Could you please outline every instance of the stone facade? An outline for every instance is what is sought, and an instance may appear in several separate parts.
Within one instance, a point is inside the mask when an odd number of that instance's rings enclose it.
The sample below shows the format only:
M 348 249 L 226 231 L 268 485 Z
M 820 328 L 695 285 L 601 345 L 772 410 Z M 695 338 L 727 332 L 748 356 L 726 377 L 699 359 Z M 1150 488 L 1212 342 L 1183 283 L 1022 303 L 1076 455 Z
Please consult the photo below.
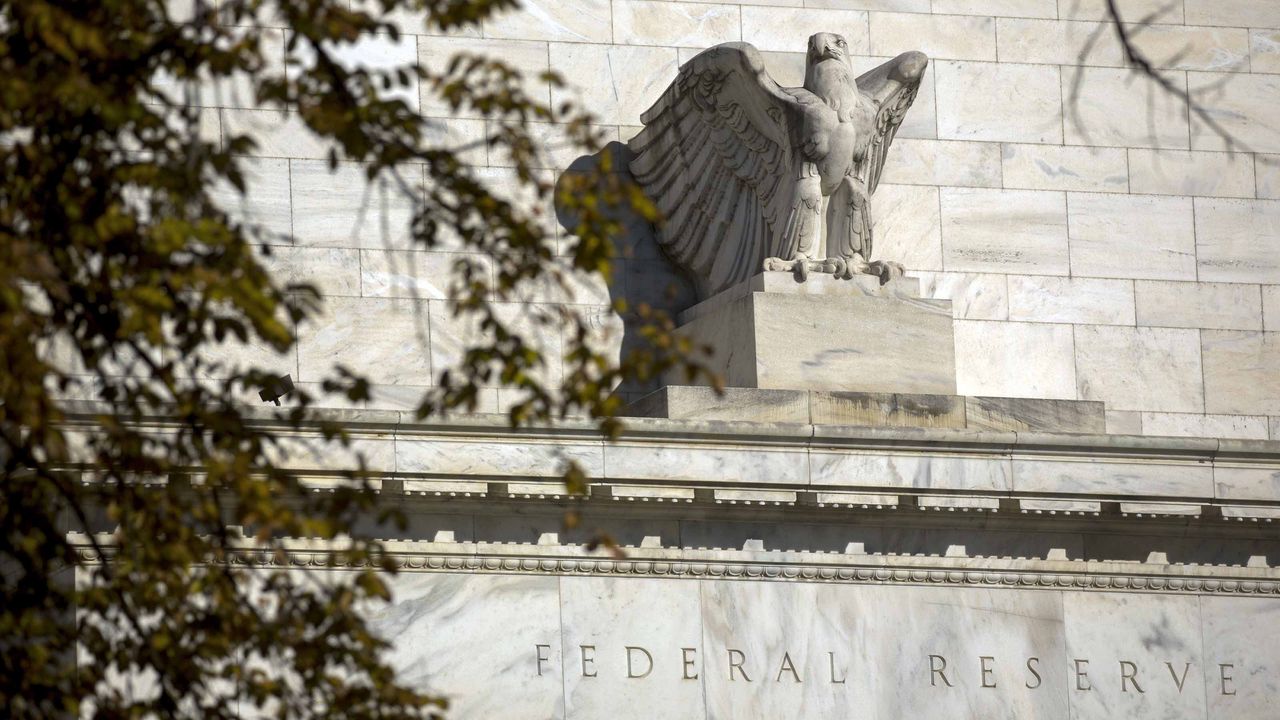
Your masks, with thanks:
M 1136 0 L 1120 4 L 1132 21 L 1154 14 L 1154 24 L 1138 33 L 1139 43 L 1178 85 L 1188 88 L 1241 143 L 1234 153 L 1183 108 L 1127 69 L 1098 0 L 876 0 L 704 3 L 637 0 L 526 0 L 525 8 L 455 37 L 432 37 L 406 16 L 402 41 L 369 43 L 348 53 L 353 63 L 442 62 L 459 49 L 493 53 L 531 74 L 551 69 L 573 80 L 577 97 L 598 116 L 607 137 L 625 142 L 638 131 L 639 116 L 675 76 L 678 65 L 712 43 L 746 41 L 761 49 L 772 75 L 784 84 L 800 85 L 806 37 L 827 29 L 847 36 L 859 72 L 903 51 L 920 49 L 933 57 L 920 94 L 892 148 L 876 203 L 878 255 L 903 262 L 931 297 L 951 300 L 957 324 L 955 359 L 959 394 L 1103 401 L 1126 419 L 1126 429 L 1151 434 L 1187 429 L 1233 437 L 1260 437 L 1280 419 L 1280 236 L 1280 145 L 1275 108 L 1280 105 L 1280 15 L 1268 1 Z M 271 259 L 286 274 L 316 282 L 333 298 L 329 318 L 303 329 L 298 355 L 275 363 L 307 384 L 335 359 L 396 384 L 378 393 L 381 407 L 404 407 L 451 358 L 441 347 L 461 335 L 443 312 L 451 258 L 447 244 L 429 252 L 404 246 L 402 204 L 391 191 L 366 193 L 360 180 L 330 176 L 322 148 L 286 118 L 249 108 L 245 94 L 231 87 L 205 93 L 206 130 L 258 127 L 263 139 L 248 213 L 296 238 Z M 614 295 L 664 301 L 676 312 L 693 303 L 692 289 L 644 238 L 615 277 Z M 483 137 L 484 120 L 451 116 L 426 91 L 408 94 L 446 138 L 464 142 Z M 585 278 L 571 300 L 558 292 L 530 293 L 531 303 L 572 302 L 604 317 L 611 295 L 602 281 Z M 489 157 L 481 144 L 468 155 L 500 188 L 512 185 L 502 157 Z M 367 337 L 335 346 L 333 334 L 348 332 L 353 314 L 369 320 Z M 547 176 L 576 158 L 551 148 L 546 154 Z M 1109 377 L 1111 367 L 1149 367 L 1123 378 Z M 431 351 L 404 339 L 411 328 L 430 341 Z M 486 392 L 484 410 L 502 408 L 497 389 Z M 1017 359 L 1018 373 L 1001 371 L 1001 358 Z M 547 86 L 530 81 L 530 89 L 553 101 Z
M 638 0 L 524 0 L 524 8 L 450 38 L 427 35 L 413 17 L 403 17 L 404 38 L 367 43 L 348 52 L 351 63 L 441 65 L 457 50 L 489 52 L 533 74 L 550 69 L 568 77 L 608 138 L 623 144 L 639 131 L 639 116 L 699 50 L 729 40 L 753 43 L 780 84 L 800 85 L 810 33 L 841 32 L 861 73 L 904 51 L 921 50 L 933 59 L 891 150 L 874 206 L 878 257 L 907 266 L 899 285 L 835 288 L 823 328 L 874 305 L 893 309 L 840 332 L 789 333 L 784 319 L 828 290 L 767 285 L 702 302 L 648 234 L 636 227 L 613 281 L 576 277 L 572 291 L 535 289 L 502 310 L 517 318 L 558 303 L 576 304 L 618 349 L 628 325 L 609 308 L 617 297 L 664 306 L 685 325 L 755 354 L 728 395 L 692 387 L 630 387 L 626 435 L 610 443 L 585 420 L 513 431 L 499 412 L 509 399 L 500 388 L 485 389 L 478 414 L 420 423 L 407 410 L 476 333 L 449 313 L 449 272 L 459 247 L 445 239 L 431 251 L 408 246 L 405 200 L 386 187 L 366 187 L 354 165 L 327 169 L 324 148 L 288 117 L 251 108 L 234 85 L 204 93 L 206 133 L 253 128 L 261 141 L 248 201 L 228 204 L 294 240 L 273 248 L 269 261 L 286 279 L 314 282 L 327 294 L 326 314 L 300 328 L 298 352 L 282 358 L 256 348 L 227 348 L 228 356 L 266 363 L 308 386 L 339 362 L 378 382 L 372 407 L 327 411 L 347 427 L 387 501 L 409 514 L 409 529 L 376 528 L 405 572 L 394 580 L 394 601 L 370 611 L 376 628 L 397 640 L 390 659 L 409 680 L 453 697 L 455 718 L 1114 718 L 1273 718 L 1280 680 L 1280 268 L 1280 5 L 1272 0 L 1123 0 L 1125 18 L 1152 20 L 1136 39 L 1177 85 L 1188 89 L 1241 144 L 1230 149 L 1184 107 L 1130 71 L 1104 19 L 1104 0 L 761 0 L 715 3 Z M 832 367 L 777 383 L 760 373 L 760 357 L 786 358 L 789 342 L 859 354 L 898 329 L 921 335 L 939 379 L 908 363 L 885 368 L 886 384 L 848 385 Z M 485 149 L 483 118 L 453 116 L 424 90 L 405 96 L 503 193 L 514 187 L 507 159 Z M 349 454 L 295 453 L 287 465 L 319 488 L 354 461 Z M 543 126 L 545 179 L 578 160 Z M 568 498 L 560 479 L 571 460 L 593 480 L 588 498 Z M 300 540 L 294 562 L 324 567 L 327 553 Z M 622 557 L 586 547 L 596 529 L 616 538 Z M 564 510 L 573 504 L 587 525 L 564 531 Z M 557 101 L 548 86 L 530 79 L 530 91 Z M 537 335 L 554 359 L 561 338 Z M 881 365 L 904 352 L 886 341 Z
M 587 421 L 516 431 L 496 416 L 423 424 L 406 412 L 335 411 L 378 479 L 382 500 L 407 514 L 407 527 L 374 527 L 401 571 L 391 582 L 392 601 L 369 609 L 374 629 L 394 640 L 388 659 L 410 683 L 449 696 L 451 718 L 774 718 L 899 717 L 1176 718 L 1247 720 L 1270 718 L 1280 683 L 1280 534 L 1280 443 L 998 430 L 634 418 L 624 439 L 606 442 Z M 290 467 L 320 490 L 350 461 L 342 456 L 297 453 Z M 322 546 L 297 540 L 289 564 L 339 580 L 345 576 Z M 558 473 L 573 460 L 595 479 L 587 498 L 568 499 Z M 599 529 L 620 545 L 621 556 L 584 546 Z M 562 513 L 570 501 L 585 517 L 582 527 L 565 531 Z

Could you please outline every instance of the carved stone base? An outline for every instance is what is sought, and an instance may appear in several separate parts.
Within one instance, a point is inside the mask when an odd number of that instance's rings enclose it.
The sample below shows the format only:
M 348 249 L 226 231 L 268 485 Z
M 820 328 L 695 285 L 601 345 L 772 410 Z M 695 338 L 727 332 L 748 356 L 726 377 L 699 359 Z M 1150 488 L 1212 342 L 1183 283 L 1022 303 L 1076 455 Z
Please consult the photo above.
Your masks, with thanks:
M 918 281 L 902 277 L 882 285 L 878 279 L 864 275 L 848 280 L 816 275 L 801 284 L 790 273 L 762 273 L 681 313 L 679 332 L 713 348 L 712 366 L 728 386 L 747 388 L 847 391 L 954 395 L 955 391 L 954 350 L 950 301 L 918 298 Z

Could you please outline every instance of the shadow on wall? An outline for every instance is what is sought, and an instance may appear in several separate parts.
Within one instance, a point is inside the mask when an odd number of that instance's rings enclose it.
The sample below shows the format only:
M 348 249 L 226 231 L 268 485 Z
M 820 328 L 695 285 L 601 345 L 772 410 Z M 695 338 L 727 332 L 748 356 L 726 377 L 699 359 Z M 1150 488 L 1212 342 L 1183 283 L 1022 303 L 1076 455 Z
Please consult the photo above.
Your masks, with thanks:
M 638 331 L 640 324 L 635 310 L 643 305 L 665 311 L 674 319 L 676 315 L 696 303 L 696 293 L 692 281 L 664 256 L 656 240 L 654 226 L 627 208 L 617 208 L 617 216 L 624 229 L 620 237 L 615 238 L 616 268 L 609 282 L 610 298 L 616 308 L 621 300 L 626 310 L 620 314 L 623 322 L 622 357 L 642 343 Z M 600 176 L 603 158 L 608 157 L 613 172 L 626 173 L 633 154 L 624 143 L 611 142 L 596 154 L 577 158 L 557 180 L 557 197 L 565 177 L 574 174 Z M 629 402 L 657 389 L 657 382 L 641 386 L 628 382 L 616 389 Z M 556 218 L 566 236 L 574 236 L 577 219 L 571 212 L 557 203 L 555 208 Z
M 1163 562 L 1177 564 L 1247 566 L 1254 558 L 1265 557 L 1272 566 L 1280 556 L 1280 542 L 1269 536 L 1266 529 L 1242 528 L 1236 537 L 1217 537 L 1206 531 L 1157 521 L 1141 535 L 1098 526 L 1094 523 L 1072 523 L 1056 531 L 1028 530 L 1015 519 L 984 518 L 902 517 L 892 520 L 857 514 L 822 521 L 806 510 L 756 508 L 730 511 L 736 517 L 714 520 L 687 517 L 670 505 L 655 506 L 646 517 L 632 517 L 624 508 L 597 508 L 588 513 L 593 524 L 565 530 L 562 512 L 516 504 L 496 511 L 491 500 L 461 501 L 450 512 L 411 512 L 404 530 L 365 517 L 355 528 L 367 536 L 400 540 L 430 540 L 449 537 L 458 542 L 535 544 L 551 533 L 562 543 L 585 544 L 605 530 L 622 546 L 640 547 L 646 538 L 657 538 L 664 548 L 814 552 L 819 553 L 862 553 L 887 556 L 1053 559 L 1139 563 L 1152 561 L 1151 553 L 1164 553 Z

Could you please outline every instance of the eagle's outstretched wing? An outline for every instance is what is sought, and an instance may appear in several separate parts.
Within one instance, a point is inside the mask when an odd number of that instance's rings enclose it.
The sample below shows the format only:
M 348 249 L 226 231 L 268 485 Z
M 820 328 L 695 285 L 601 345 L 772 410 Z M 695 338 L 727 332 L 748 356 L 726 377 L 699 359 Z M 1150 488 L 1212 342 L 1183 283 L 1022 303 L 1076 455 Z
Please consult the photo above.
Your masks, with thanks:
M 865 182 L 868 194 L 874 192 L 880 179 L 890 145 L 918 91 L 928 62 L 927 56 L 919 52 L 906 52 L 857 78 L 856 82 L 860 91 L 872 101 L 876 109 L 872 136 L 865 155 L 857 170 L 859 178 Z
M 669 256 L 699 281 L 700 297 L 706 297 L 757 274 L 767 256 L 791 257 L 801 232 L 798 215 L 800 159 L 796 147 L 805 105 L 822 102 L 802 89 L 782 89 L 767 73 L 760 53 L 748 43 L 728 43 L 705 50 L 685 64 L 672 84 L 641 118 L 646 127 L 628 144 L 635 155 L 629 170 L 660 210 L 659 241 Z

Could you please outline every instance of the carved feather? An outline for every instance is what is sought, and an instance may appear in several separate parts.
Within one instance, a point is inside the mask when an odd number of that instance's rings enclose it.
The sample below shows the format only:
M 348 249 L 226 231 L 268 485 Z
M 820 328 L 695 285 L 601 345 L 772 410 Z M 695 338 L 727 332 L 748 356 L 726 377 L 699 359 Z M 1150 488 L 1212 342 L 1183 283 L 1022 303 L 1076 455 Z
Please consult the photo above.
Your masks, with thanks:
M 864 157 L 856 174 L 866 185 L 868 194 L 874 193 L 878 185 L 889 149 L 908 109 L 916 97 L 928 60 L 922 52 L 907 52 L 860 76 L 856 81 L 860 91 L 870 98 L 877 108 L 873 126 L 874 130 Z
M 646 127 L 629 143 L 635 155 L 629 168 L 663 215 L 658 239 L 669 256 L 698 280 L 703 298 L 753 276 L 767 256 L 791 256 L 797 241 L 798 162 L 794 149 L 803 111 L 793 89 L 784 90 L 768 75 L 759 52 L 747 43 L 731 43 L 707 49 L 685 64 L 670 87 L 641 118 Z

